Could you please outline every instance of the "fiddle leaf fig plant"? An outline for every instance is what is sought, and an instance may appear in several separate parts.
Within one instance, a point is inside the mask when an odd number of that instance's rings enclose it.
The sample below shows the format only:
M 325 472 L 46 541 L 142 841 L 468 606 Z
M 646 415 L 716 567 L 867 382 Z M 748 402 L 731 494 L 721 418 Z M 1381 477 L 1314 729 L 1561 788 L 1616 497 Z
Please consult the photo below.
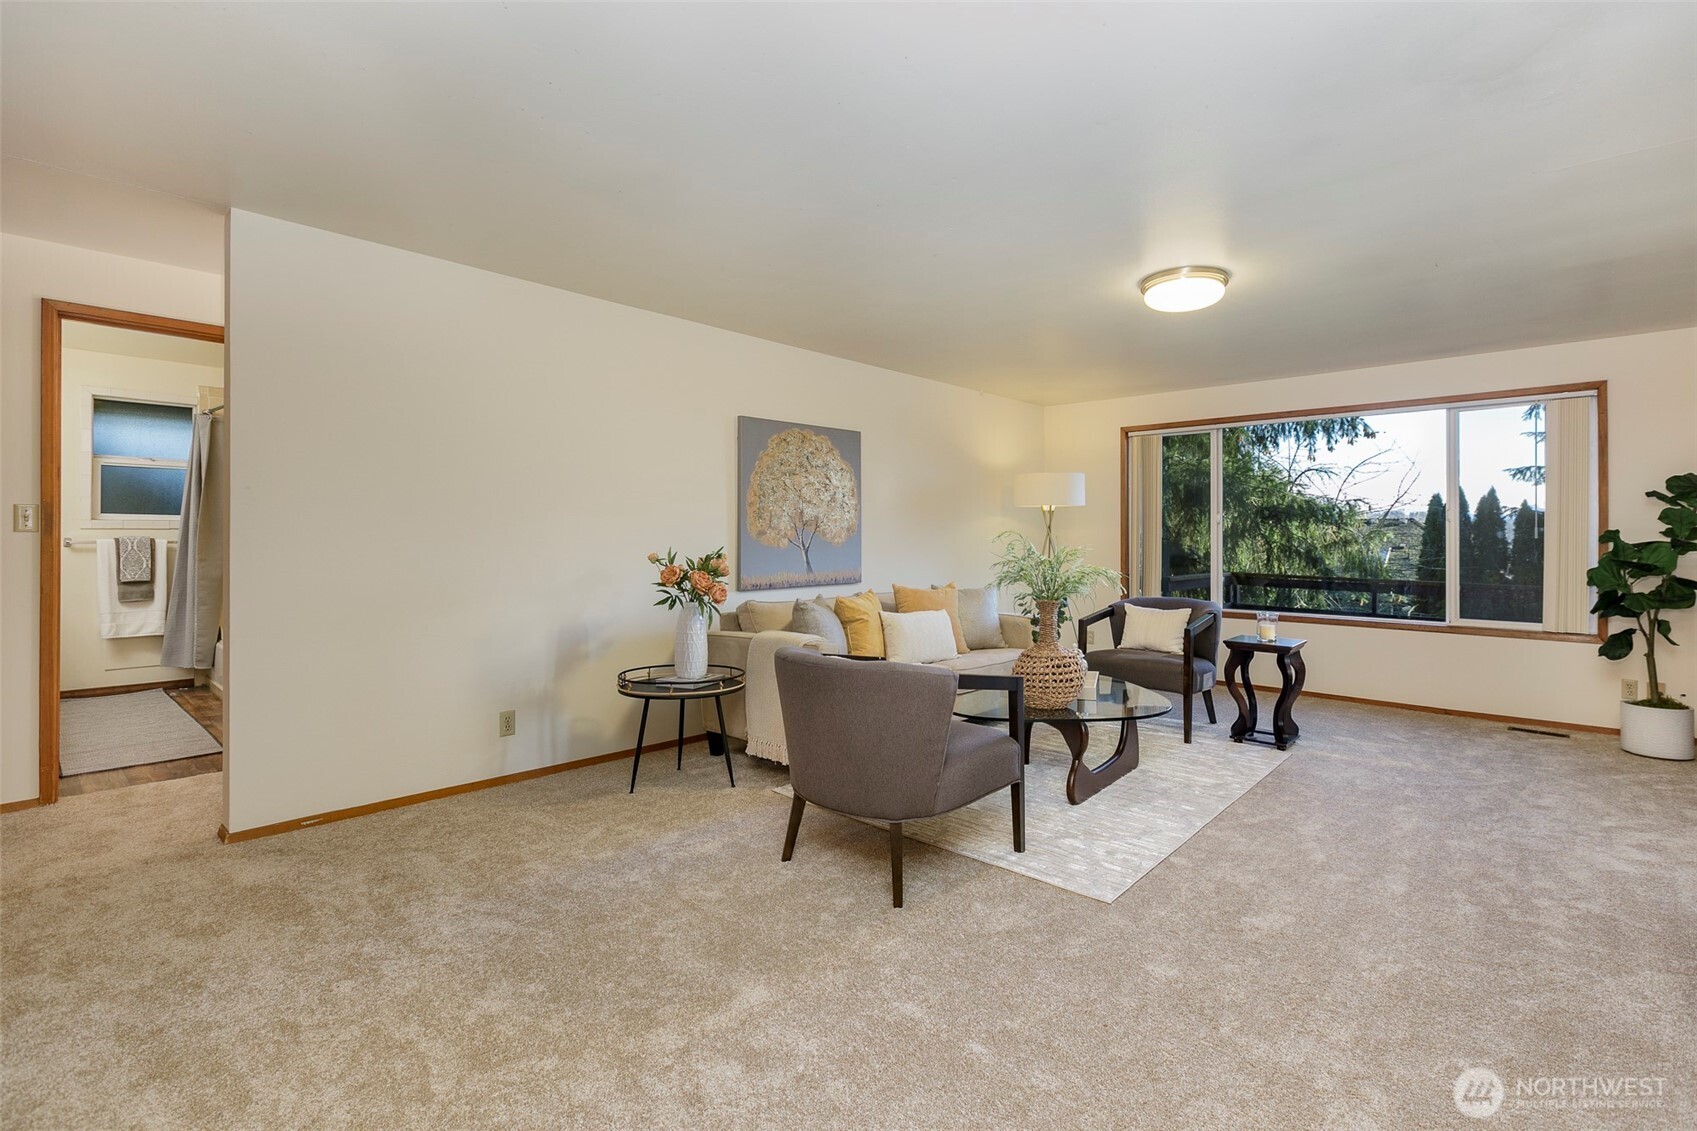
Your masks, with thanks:
M 1667 504 L 1658 516 L 1664 525 L 1662 540 L 1633 543 L 1622 538 L 1618 530 L 1606 530 L 1598 540 L 1609 547 L 1586 576 L 1598 595 L 1591 611 L 1600 617 L 1632 620 L 1633 626 L 1611 633 L 1598 649 L 1599 655 L 1612 660 L 1624 659 L 1632 653 L 1638 636 L 1644 640 L 1648 696 L 1634 705 L 1683 710 L 1686 704 L 1660 694 L 1655 651 L 1659 640 L 1676 647 L 1665 612 L 1697 606 L 1697 583 L 1677 574 L 1681 558 L 1697 549 L 1697 472 L 1668 478 L 1664 491 L 1647 491 L 1646 496 Z

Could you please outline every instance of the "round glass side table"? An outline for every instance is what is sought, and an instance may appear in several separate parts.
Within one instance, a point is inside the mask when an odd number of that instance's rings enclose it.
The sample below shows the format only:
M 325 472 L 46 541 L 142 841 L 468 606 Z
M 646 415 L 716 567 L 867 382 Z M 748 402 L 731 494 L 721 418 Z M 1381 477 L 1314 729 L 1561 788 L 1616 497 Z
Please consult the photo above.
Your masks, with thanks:
M 726 733 L 722 701 L 724 696 L 741 691 L 746 686 L 744 669 L 726 665 L 709 665 L 701 678 L 686 679 L 678 675 L 674 666 L 667 664 L 630 668 L 619 673 L 617 690 L 620 695 L 642 701 L 643 707 L 635 751 L 629 792 L 634 794 L 650 707 L 656 701 L 676 701 L 678 705 L 677 769 L 681 770 L 684 742 L 685 716 L 688 702 L 709 699 L 714 700 L 721 736 Z M 735 783 L 729 748 L 726 742 L 723 755 L 732 789 Z

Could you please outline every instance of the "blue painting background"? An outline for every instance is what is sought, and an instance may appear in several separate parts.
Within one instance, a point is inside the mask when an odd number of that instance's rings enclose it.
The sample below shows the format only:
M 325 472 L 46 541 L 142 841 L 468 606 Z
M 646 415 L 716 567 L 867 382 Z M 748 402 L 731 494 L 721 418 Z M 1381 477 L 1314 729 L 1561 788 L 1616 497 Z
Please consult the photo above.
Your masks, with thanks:
M 861 462 L 861 434 L 857 431 L 751 417 L 738 417 L 737 561 L 737 589 L 744 591 L 858 584 L 862 579 L 861 524 L 864 519 L 863 505 L 856 531 L 839 547 L 819 537 L 811 546 L 813 576 L 807 576 L 801 552 L 792 546 L 772 547 L 759 542 L 747 531 L 746 505 L 749 483 L 756 462 L 769 439 L 788 428 L 801 428 L 827 437 L 835 446 L 854 473 L 857 501 L 863 500 L 864 485 Z

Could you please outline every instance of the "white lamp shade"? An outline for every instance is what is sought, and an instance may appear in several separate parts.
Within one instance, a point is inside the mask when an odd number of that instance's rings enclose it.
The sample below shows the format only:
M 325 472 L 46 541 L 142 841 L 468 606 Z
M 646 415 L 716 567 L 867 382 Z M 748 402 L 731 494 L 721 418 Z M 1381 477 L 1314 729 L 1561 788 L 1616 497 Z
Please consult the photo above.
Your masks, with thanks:
M 1085 474 L 1076 472 L 1047 472 L 1016 475 L 1014 485 L 1015 505 L 1023 507 L 1073 507 L 1085 505 Z

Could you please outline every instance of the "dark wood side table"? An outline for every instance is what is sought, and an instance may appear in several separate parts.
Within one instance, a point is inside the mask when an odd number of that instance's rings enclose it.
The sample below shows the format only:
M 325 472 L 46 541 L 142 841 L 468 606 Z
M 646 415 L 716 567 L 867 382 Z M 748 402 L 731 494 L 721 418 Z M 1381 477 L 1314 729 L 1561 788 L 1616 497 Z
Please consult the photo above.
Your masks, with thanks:
M 1233 742 L 1264 741 L 1260 736 L 1269 736 L 1277 749 L 1284 750 L 1298 739 L 1301 730 L 1292 717 L 1292 710 L 1305 682 L 1305 663 L 1301 651 L 1307 641 L 1303 639 L 1280 637 L 1268 642 L 1251 635 L 1240 635 L 1223 640 L 1229 656 L 1224 672 L 1224 681 L 1238 708 L 1238 717 L 1229 729 Z M 1254 688 L 1249 675 L 1250 662 L 1256 653 L 1271 653 L 1281 674 L 1281 690 L 1274 704 L 1271 730 L 1257 730 L 1258 710 Z
M 683 752 L 686 707 L 689 702 L 712 698 L 717 709 L 721 735 L 726 733 L 722 702 L 724 696 L 745 689 L 745 673 L 743 669 L 726 665 L 709 665 L 701 679 L 687 680 L 679 677 L 673 665 L 651 665 L 621 671 L 618 676 L 619 695 L 642 700 L 643 706 L 635 752 L 629 792 L 634 794 L 650 705 L 657 700 L 676 701 L 679 708 L 678 723 L 677 768 L 681 770 Z M 731 787 L 736 787 L 728 743 L 723 754 Z

